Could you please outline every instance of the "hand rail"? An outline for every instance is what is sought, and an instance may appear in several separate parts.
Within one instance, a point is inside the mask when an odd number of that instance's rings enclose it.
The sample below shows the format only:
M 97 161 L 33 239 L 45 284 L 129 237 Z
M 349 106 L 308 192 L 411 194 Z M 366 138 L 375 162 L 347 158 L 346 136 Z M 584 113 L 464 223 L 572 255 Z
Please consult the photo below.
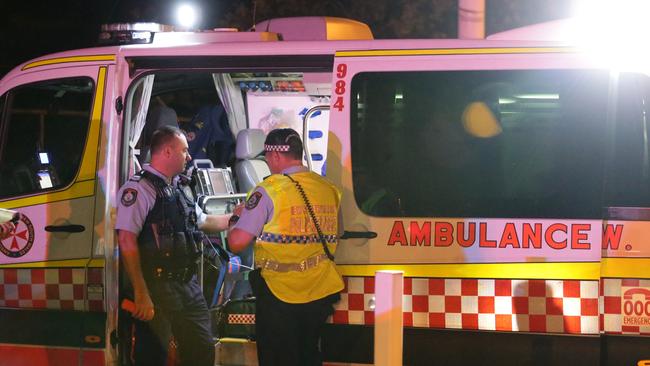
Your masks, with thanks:
M 308 168 L 312 171 L 312 163 L 311 154 L 309 150 L 308 144 L 309 138 L 309 125 L 308 121 L 312 114 L 321 111 L 328 110 L 330 109 L 329 105 L 319 105 L 313 107 L 306 112 L 303 118 L 303 133 L 302 133 L 304 153 L 305 153 Z

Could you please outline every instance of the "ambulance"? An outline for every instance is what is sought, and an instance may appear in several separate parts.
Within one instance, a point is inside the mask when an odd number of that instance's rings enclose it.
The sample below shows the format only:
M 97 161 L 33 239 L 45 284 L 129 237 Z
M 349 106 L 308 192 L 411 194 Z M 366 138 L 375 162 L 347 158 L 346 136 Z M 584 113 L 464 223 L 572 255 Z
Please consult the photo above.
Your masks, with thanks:
M 368 27 L 352 20 L 323 17 L 273 19 L 259 24 L 251 31 L 218 30 L 185 32 L 154 24 L 105 27 L 99 47 L 52 54 L 22 63 L 0 80 L 0 207 L 20 213 L 16 230 L 0 243 L 0 365 L 130 365 L 128 314 L 120 309 L 123 277 L 114 227 L 118 188 L 147 161 L 147 132 L 160 124 L 178 123 L 195 149 L 196 194 L 207 212 L 225 212 L 268 172 L 255 147 L 266 132 L 277 127 L 292 127 L 301 132 L 306 146 L 305 164 L 341 188 L 344 233 L 335 256 L 346 286 L 325 331 L 321 346 L 327 363 L 372 365 L 376 270 L 403 271 L 403 365 L 643 365 L 650 361 L 650 82 L 648 64 L 631 57 L 629 67 L 614 66 L 607 58 L 548 35 L 558 24 L 510 31 L 479 40 L 431 39 L 407 40 L 374 40 Z M 204 279 L 207 294 L 213 282 Z

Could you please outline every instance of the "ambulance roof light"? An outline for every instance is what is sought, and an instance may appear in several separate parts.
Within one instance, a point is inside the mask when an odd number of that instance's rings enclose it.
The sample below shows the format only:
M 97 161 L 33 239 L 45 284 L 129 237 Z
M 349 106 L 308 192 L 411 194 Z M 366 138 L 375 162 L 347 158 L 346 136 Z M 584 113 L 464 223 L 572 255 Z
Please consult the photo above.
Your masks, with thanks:
M 153 23 L 135 23 L 133 24 L 115 24 L 103 25 L 99 40 L 99 45 L 118 45 L 149 44 L 163 46 L 185 46 L 195 44 L 203 44 L 221 42 L 253 42 L 278 41 L 278 34 L 267 32 L 240 32 L 233 28 L 220 28 L 211 30 L 199 31 L 180 31 L 175 27 L 168 25 L 164 25 Z
M 191 29 L 195 27 L 198 21 L 199 16 L 199 12 L 198 12 L 196 7 L 188 3 L 184 3 L 186 4 L 181 4 L 177 7 L 176 12 L 177 21 L 180 26 L 186 29 Z
M 187 29 L 191 15 L 189 8 L 179 8 L 179 18 L 183 12 L 183 27 L 179 26 L 164 25 L 156 23 L 123 23 L 102 25 L 99 40 L 100 45 L 154 44 L 167 46 L 222 42 L 279 41 L 277 40 L 294 41 L 340 40 L 366 40 L 373 39 L 372 32 L 366 24 L 345 18 L 325 17 L 299 17 L 271 19 L 257 24 L 252 32 L 240 32 L 232 28 L 221 28 L 203 31 Z
M 266 20 L 256 24 L 254 28 L 256 32 L 270 32 L 280 34 L 282 40 L 293 41 L 338 40 L 368 40 L 373 39 L 373 34 L 369 27 L 365 24 L 354 20 L 343 18 L 319 16 L 307 16 L 303 17 L 297 17 L 277 18 Z
M 167 32 L 175 30 L 173 26 L 154 23 L 116 23 L 112 24 L 103 24 L 101 27 L 101 31 L 99 37 L 99 44 L 104 45 L 144 44 L 152 43 L 155 32 Z

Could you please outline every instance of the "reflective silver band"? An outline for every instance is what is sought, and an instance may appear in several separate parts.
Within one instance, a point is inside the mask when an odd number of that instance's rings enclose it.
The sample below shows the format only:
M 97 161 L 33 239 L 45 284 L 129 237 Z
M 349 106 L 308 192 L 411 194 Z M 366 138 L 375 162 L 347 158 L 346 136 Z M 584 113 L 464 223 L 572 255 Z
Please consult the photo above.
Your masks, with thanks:
M 290 272 L 292 271 L 303 272 L 310 269 L 316 267 L 320 263 L 329 260 L 326 254 L 324 253 L 318 255 L 310 257 L 304 260 L 299 263 L 284 263 L 263 259 L 256 261 L 255 267 L 276 272 Z

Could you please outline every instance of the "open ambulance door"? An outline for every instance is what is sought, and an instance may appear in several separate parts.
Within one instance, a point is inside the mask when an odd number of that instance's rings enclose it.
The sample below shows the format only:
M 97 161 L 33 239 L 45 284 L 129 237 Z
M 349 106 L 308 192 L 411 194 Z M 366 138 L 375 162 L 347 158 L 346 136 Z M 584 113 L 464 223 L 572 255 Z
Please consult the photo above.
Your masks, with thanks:
M 605 330 L 599 320 L 605 276 L 620 277 L 617 273 L 601 271 L 601 248 L 605 245 L 623 248 L 626 239 L 634 240 L 627 249 L 616 253 L 630 257 L 650 253 L 648 242 L 609 221 L 608 209 L 621 206 L 650 207 L 646 132 L 644 103 L 649 84 L 647 75 L 614 73 L 569 48 L 498 46 L 488 40 L 469 48 L 351 51 L 337 52 L 335 59 L 327 169 L 327 176 L 344 190 L 342 207 L 345 232 L 335 256 L 347 285 L 324 339 L 325 359 L 372 363 L 372 326 L 374 322 L 374 273 L 381 269 L 404 270 L 404 364 L 428 364 L 433 360 L 446 364 L 555 364 L 580 365 L 637 363 L 643 352 L 622 352 L 603 340 L 608 352 L 601 357 L 601 332 L 621 333 L 621 279 L 604 289 L 613 302 L 606 306 Z M 636 287 L 648 287 L 648 274 L 634 274 Z M 647 222 L 626 223 L 647 234 L 650 230 Z M 359 351 L 352 355 L 344 351 L 353 343 Z M 648 329 L 636 327 L 637 337 Z M 639 258 L 630 264 L 642 269 Z M 647 348 L 647 338 L 637 338 Z
M 112 54 L 102 56 L 49 59 L 25 64 L 16 76 L 5 80 L 0 87 L 0 207 L 17 211 L 20 215 L 16 230 L 0 243 L 0 352 L 4 364 L 64 365 L 101 365 L 105 362 L 103 349 L 106 345 L 104 293 L 103 214 L 96 214 L 96 201 L 105 202 L 105 191 L 97 177 L 99 154 L 101 123 L 108 80 L 108 71 L 116 59 Z

